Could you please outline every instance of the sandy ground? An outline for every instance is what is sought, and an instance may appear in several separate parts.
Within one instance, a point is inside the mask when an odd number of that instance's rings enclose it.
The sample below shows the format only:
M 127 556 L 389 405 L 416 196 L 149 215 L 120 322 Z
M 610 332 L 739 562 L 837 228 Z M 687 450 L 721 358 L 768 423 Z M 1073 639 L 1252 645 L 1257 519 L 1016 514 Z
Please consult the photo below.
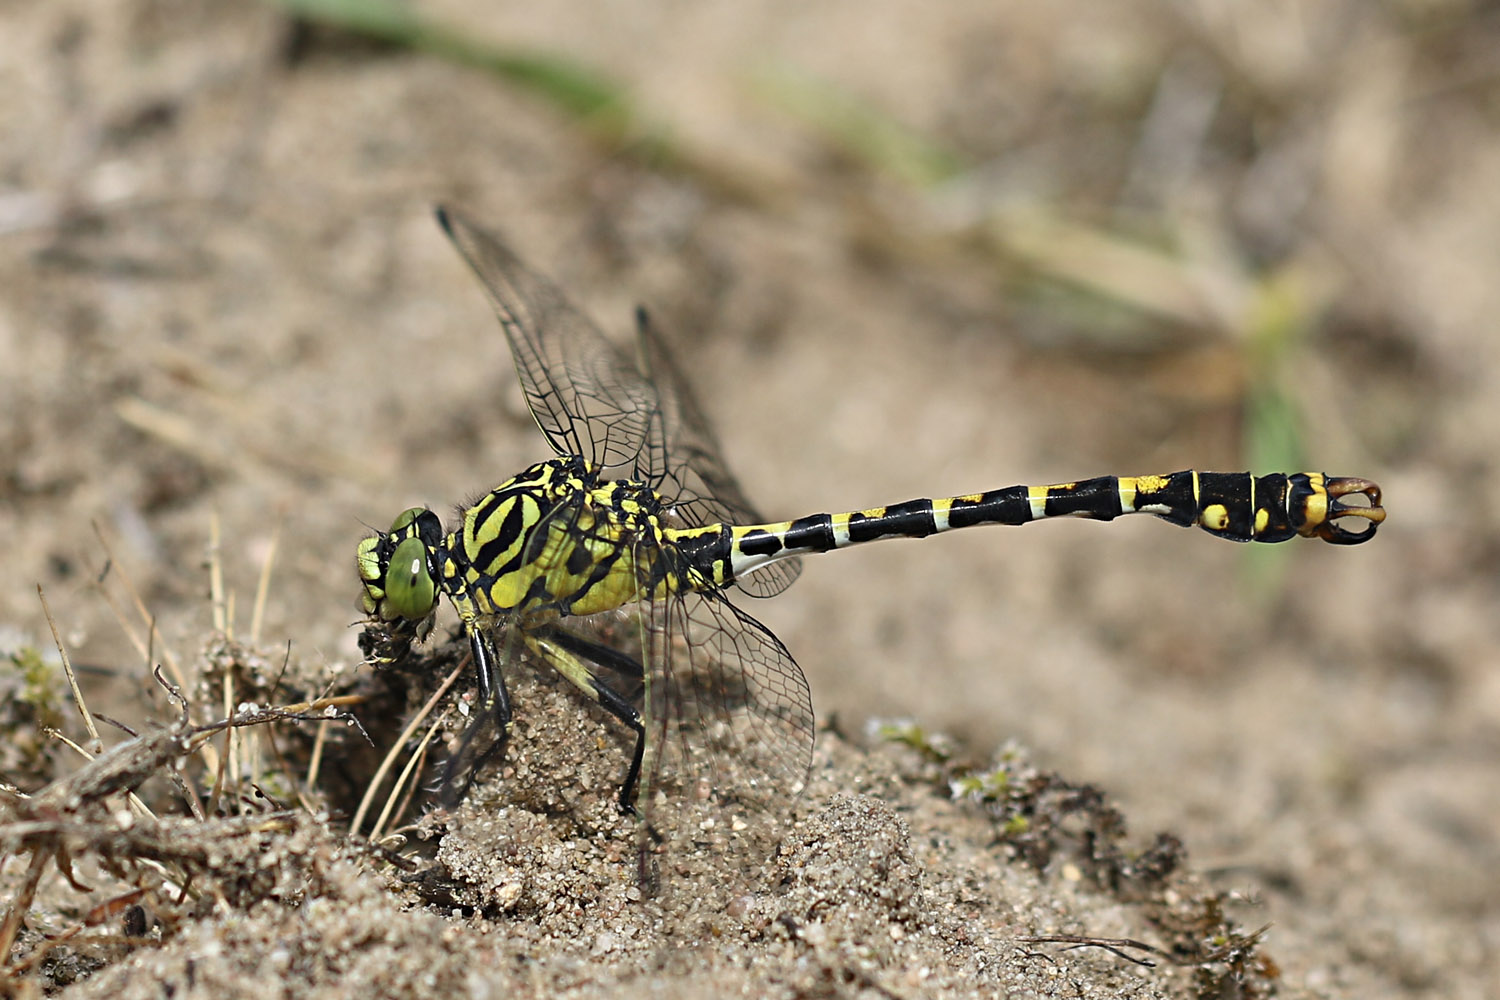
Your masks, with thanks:
M 44 588 L 95 709 L 139 729 L 177 717 L 144 665 L 176 657 L 200 725 L 222 716 L 223 682 L 282 706 L 330 688 L 365 698 L 354 710 L 382 752 L 442 670 L 377 676 L 358 664 L 353 546 L 414 502 L 445 509 L 545 455 L 478 287 L 430 218 L 440 200 L 493 224 L 617 336 L 643 301 L 674 339 L 743 483 L 772 517 L 1110 473 L 1301 465 L 1380 481 L 1391 517 L 1375 542 L 1350 550 L 1305 541 L 1255 552 L 1151 522 L 1053 524 L 888 544 L 814 559 L 788 595 L 750 607 L 798 656 L 825 722 L 809 788 L 781 814 L 651 857 L 663 889 L 642 891 L 639 829 L 612 810 L 619 735 L 554 680 L 517 670 L 518 734 L 505 759 L 452 815 L 406 813 L 405 839 L 369 846 L 346 831 L 379 754 L 338 726 L 313 787 L 299 787 L 316 723 L 239 729 L 240 746 L 277 746 L 289 772 L 239 775 L 241 793 L 198 820 L 161 776 L 141 790 L 163 818 L 157 860 L 118 826 L 123 798 L 57 799 L 72 828 L 32 799 L 8 803 L 3 881 L 12 909 L 36 855 L 44 869 L 9 961 L 23 988 L 105 995 L 658 995 L 1486 997 L 1500 993 L 1500 671 L 1496 670 L 1500 391 L 1500 184 L 1495 18 L 1476 4 L 920 4 L 735 6 L 423 3 L 409 9 L 455 31 L 377 42 L 269 7 L 164 0 L 0 5 L 0 489 L 0 652 L 53 649 L 34 587 Z M 12 693 L 5 778 L 30 793 L 74 766 Z M 557 95 L 561 66 L 584 65 L 618 84 L 619 103 L 581 118 Z M 869 734 L 865 717 L 908 717 L 957 741 L 953 760 Z M 1145 968 L 1109 951 L 1026 941 L 1061 934 L 1135 938 L 1177 957 Z M 952 801 L 949 779 L 1004 758 L 1012 779 L 1000 801 Z M 147 654 L 116 623 L 127 574 L 162 631 Z M 454 39 L 531 57 L 487 73 Z M 201 796 L 213 782 L 197 755 L 187 773 Z M 271 586 L 257 612 L 256 581 L 272 553 Z

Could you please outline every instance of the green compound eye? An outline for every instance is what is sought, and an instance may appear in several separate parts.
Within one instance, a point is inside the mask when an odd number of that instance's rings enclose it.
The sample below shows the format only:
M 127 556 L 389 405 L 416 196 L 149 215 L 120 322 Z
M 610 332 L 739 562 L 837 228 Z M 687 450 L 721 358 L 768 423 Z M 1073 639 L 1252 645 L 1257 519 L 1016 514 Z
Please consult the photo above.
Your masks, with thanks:
M 432 610 L 436 602 L 436 586 L 427 566 L 427 548 L 419 538 L 411 537 L 399 543 L 391 557 L 384 581 L 386 602 L 390 610 L 400 617 L 412 620 L 424 619 Z M 414 511 L 406 511 L 397 520 L 398 527 L 402 519 Z
M 393 535 L 402 533 L 414 523 L 420 515 L 424 513 L 426 509 L 421 507 L 411 507 L 398 514 L 387 533 Z
M 357 554 L 357 563 L 360 580 L 368 584 L 381 582 L 383 576 L 383 568 L 380 564 L 378 549 L 380 539 L 376 537 L 371 537 L 363 540 L 359 543 Z
M 360 605 L 365 614 L 372 615 L 376 613 L 381 599 L 384 595 L 379 585 L 383 583 L 384 569 L 380 562 L 378 550 L 379 538 L 372 537 L 364 540 L 359 544 L 357 555 L 357 563 L 360 580 L 366 585 L 361 589 Z

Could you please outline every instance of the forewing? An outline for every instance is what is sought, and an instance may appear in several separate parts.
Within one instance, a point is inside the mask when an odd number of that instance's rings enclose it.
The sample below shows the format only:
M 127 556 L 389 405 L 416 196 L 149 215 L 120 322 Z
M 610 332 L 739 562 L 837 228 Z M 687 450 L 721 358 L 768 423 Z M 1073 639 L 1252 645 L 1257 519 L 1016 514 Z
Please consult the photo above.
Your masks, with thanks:
M 539 427 L 557 454 L 584 457 L 607 469 L 636 468 L 651 424 L 660 406 L 655 388 L 641 374 L 551 282 L 529 270 L 497 237 L 451 210 L 439 206 L 436 216 L 447 234 L 481 280 L 505 330 L 528 404 Z
M 751 503 L 723 459 L 721 447 L 689 385 L 645 310 L 636 310 L 643 369 L 658 392 L 661 415 L 648 426 L 645 447 L 641 454 L 645 480 L 672 501 L 676 516 L 687 525 L 764 523 L 765 519 Z M 777 561 L 735 582 L 738 589 L 753 597 L 771 597 L 785 590 L 801 572 L 801 561 L 797 557 Z
M 530 271 L 496 236 L 449 209 L 437 209 L 438 220 L 482 282 L 506 333 L 529 407 L 540 429 L 558 454 L 583 456 L 601 467 L 607 477 L 625 476 L 647 482 L 671 504 L 674 516 L 687 525 L 760 523 L 765 520 L 752 506 L 724 462 L 720 447 L 683 375 L 643 311 L 638 311 L 639 365 L 632 363 L 547 279 Z M 749 596 L 770 597 L 786 589 L 801 571 L 799 559 L 779 560 L 735 583 Z

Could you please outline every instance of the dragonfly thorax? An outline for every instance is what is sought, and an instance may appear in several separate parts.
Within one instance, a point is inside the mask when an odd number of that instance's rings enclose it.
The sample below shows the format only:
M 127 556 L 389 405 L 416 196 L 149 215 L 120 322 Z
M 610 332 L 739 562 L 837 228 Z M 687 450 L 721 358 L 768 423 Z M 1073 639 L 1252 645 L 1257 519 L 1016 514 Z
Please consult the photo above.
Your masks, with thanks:
M 535 464 L 462 509 L 460 522 L 444 541 L 438 582 L 465 621 L 515 615 L 530 618 L 582 615 L 618 608 L 639 595 L 661 553 L 663 499 L 645 484 L 630 480 L 604 480 L 597 466 L 578 457 L 562 457 Z

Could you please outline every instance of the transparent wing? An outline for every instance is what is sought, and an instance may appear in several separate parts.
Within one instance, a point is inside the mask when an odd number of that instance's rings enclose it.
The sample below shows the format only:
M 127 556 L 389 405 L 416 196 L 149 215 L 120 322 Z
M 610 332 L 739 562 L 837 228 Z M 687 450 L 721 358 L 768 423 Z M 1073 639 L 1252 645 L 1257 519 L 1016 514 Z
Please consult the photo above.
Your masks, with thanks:
M 717 441 L 688 385 L 644 311 L 638 312 L 639 366 L 625 357 L 550 281 L 530 271 L 499 239 L 453 211 L 439 207 L 436 215 L 450 238 L 480 278 L 505 330 L 527 400 L 537 424 L 557 454 L 584 456 L 604 468 L 607 476 L 625 476 L 647 483 L 673 505 L 675 516 L 687 525 L 764 522 L 726 466 Z M 790 559 L 772 564 L 735 584 L 749 596 L 770 597 L 784 590 L 800 574 L 800 560 Z
M 686 380 L 644 309 L 636 310 L 643 369 L 660 394 L 660 416 L 649 427 L 642 456 L 647 481 L 663 495 L 673 500 L 676 516 L 689 525 L 762 523 L 766 520 L 750 502 L 724 462 L 721 447 Z M 738 589 L 753 597 L 772 597 L 786 589 L 801 572 L 801 559 L 793 558 L 775 562 L 735 583 Z
M 636 468 L 651 422 L 661 408 L 656 390 L 641 374 L 551 282 L 529 270 L 500 240 L 449 209 L 437 208 L 438 221 L 483 283 L 509 340 L 520 381 L 537 424 L 557 454 L 582 456 L 607 469 Z
M 703 800 L 710 789 L 719 802 L 751 812 L 778 811 L 801 790 L 809 772 L 814 741 L 814 718 L 809 688 L 804 675 L 782 643 L 764 626 L 732 605 L 720 592 L 684 595 L 642 606 L 643 662 L 645 666 L 643 716 L 649 738 L 642 802 L 661 792 Z

